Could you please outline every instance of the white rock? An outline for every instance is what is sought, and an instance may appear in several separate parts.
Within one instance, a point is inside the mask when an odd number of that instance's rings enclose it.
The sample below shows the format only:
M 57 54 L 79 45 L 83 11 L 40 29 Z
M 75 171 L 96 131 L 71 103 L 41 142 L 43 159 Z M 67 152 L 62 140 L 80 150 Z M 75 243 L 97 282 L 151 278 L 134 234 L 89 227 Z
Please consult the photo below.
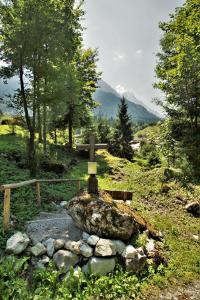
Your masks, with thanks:
M 60 207 L 65 208 L 66 207 L 68 202 L 67 201 L 63 201 L 60 203 Z
M 156 250 L 154 241 L 152 239 L 148 240 L 148 243 L 146 245 L 146 249 L 148 253 L 152 252 L 156 252 L 154 251 Z
M 146 263 L 147 259 L 148 258 L 144 255 L 137 254 L 134 258 L 129 258 L 125 260 L 125 263 L 126 271 L 137 273 L 139 273 L 144 267 Z
M 198 241 L 199 239 L 199 235 L 192 235 L 193 239 Z
M 38 261 L 45 265 L 46 264 L 48 264 L 50 260 L 50 258 L 49 257 L 45 255 L 46 256 L 43 256 L 41 260 Z
M 78 263 L 79 259 L 79 257 L 75 254 L 70 251 L 64 250 L 59 250 L 54 254 L 53 258 L 58 269 L 62 270 L 63 269 L 64 273 L 65 272 L 69 271 L 71 266 L 73 266 Z
M 122 254 L 125 248 L 126 248 L 126 244 L 120 240 L 113 240 L 111 241 L 115 244 L 116 248 L 116 253 L 121 254 Z
M 30 241 L 29 237 L 24 233 L 18 232 L 17 232 L 7 240 L 6 247 L 6 252 L 8 253 L 17 254 L 15 255 L 22 253 L 27 247 Z
M 95 235 L 90 235 L 92 236 L 89 236 L 88 240 L 87 238 L 87 243 L 92 246 L 95 246 L 99 240 L 100 238 L 99 237 Z
M 102 275 L 102 276 L 113 271 L 115 267 L 115 259 L 113 258 L 104 258 L 92 257 L 89 261 L 84 267 L 83 265 L 82 271 L 85 273 L 91 273 L 97 275 Z
M 138 255 L 137 250 L 131 245 L 127 245 L 122 254 L 122 258 L 123 257 L 127 259 L 136 257 Z
M 83 232 L 82 237 L 83 241 L 87 241 L 90 236 L 91 235 L 86 232 Z
M 66 240 L 65 247 L 66 249 L 71 251 L 72 252 L 76 254 L 81 254 L 80 247 L 82 243 L 82 241 L 75 242 L 75 241 L 68 240 L 67 242 Z
M 88 245 L 84 243 L 80 246 L 80 251 L 83 256 L 86 257 L 91 257 L 93 255 L 93 251 L 92 247 L 91 247 Z
M 47 250 L 45 246 L 41 243 L 37 243 L 35 246 L 31 247 L 31 252 L 34 256 L 38 257 L 36 256 L 40 256 L 46 253 Z
M 98 256 L 111 256 L 116 254 L 116 247 L 112 240 L 106 239 L 99 239 L 99 240 L 96 245 L 95 250 L 95 255 Z
M 136 249 L 137 253 L 141 255 L 144 255 L 144 249 L 141 247 L 137 248 Z
M 58 250 L 64 247 L 65 243 L 65 240 L 63 239 L 56 239 L 54 242 L 54 246 L 55 250 Z
M 44 243 L 47 248 L 47 255 L 50 257 L 52 257 L 54 253 L 55 249 L 54 246 L 54 242 L 55 240 L 51 238 L 49 238 L 49 239 L 44 242 Z

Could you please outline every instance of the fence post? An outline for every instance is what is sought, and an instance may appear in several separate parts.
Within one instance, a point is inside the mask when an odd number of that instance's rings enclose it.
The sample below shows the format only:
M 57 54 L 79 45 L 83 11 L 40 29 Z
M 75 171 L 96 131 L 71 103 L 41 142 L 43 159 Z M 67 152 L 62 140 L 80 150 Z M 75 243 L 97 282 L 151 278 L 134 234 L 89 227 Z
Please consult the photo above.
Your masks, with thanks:
M 80 184 L 80 180 L 78 180 L 77 183 L 77 189 L 79 193 L 81 187 Z
M 10 201 L 11 189 L 5 189 L 4 192 L 4 200 L 3 217 L 3 232 L 6 233 L 4 232 L 8 231 L 10 223 Z
M 37 206 L 40 207 L 41 206 L 41 202 L 40 187 L 40 183 L 38 180 L 36 183 L 36 188 L 37 202 Z

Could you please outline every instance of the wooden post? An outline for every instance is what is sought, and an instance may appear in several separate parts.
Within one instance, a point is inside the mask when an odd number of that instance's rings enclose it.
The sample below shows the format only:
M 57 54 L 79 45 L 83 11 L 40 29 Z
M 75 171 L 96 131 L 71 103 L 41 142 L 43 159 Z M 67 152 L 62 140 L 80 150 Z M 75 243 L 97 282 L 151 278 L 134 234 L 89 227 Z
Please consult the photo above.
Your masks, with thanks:
M 5 189 L 4 194 L 4 204 L 3 221 L 3 232 L 4 232 L 8 231 L 10 223 L 10 199 L 11 189 Z
M 40 207 L 41 206 L 41 202 L 40 187 L 40 182 L 37 181 L 36 184 L 36 188 L 37 202 L 37 206 Z
M 79 193 L 81 187 L 80 186 L 80 180 L 78 180 L 77 183 L 77 189 Z
M 91 134 L 90 137 L 90 161 L 93 162 L 95 161 L 95 138 L 94 134 Z

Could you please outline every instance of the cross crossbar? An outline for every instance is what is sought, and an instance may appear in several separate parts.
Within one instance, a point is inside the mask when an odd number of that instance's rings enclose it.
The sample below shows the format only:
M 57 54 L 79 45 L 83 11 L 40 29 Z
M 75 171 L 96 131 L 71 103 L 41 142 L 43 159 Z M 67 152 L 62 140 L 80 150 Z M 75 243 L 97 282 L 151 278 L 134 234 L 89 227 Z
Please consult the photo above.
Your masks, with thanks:
M 77 150 L 79 151 L 86 150 L 90 150 L 90 144 L 78 144 L 76 147 Z M 106 144 L 95 144 L 95 150 L 100 150 L 107 149 L 108 147 L 108 145 Z

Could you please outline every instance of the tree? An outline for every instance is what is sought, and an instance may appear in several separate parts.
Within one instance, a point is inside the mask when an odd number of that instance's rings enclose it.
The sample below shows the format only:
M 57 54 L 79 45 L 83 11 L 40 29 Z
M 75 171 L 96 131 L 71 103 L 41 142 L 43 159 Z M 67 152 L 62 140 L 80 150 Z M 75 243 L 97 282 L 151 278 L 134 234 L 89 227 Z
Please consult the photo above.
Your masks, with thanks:
M 46 134 L 47 112 L 49 103 L 54 97 L 51 87 L 56 72 L 64 62 L 68 63 L 73 60 L 75 53 L 81 42 L 81 34 L 82 28 L 80 24 L 80 18 L 83 12 L 80 6 L 75 7 L 75 0 L 51 0 L 53 1 L 45 0 L 41 1 L 33 0 L 28 1 L 24 0 L 9 1 L 0 1 L 0 59 L 6 63 L 6 67 L 1 67 L 1 76 L 5 79 L 17 75 L 20 82 L 20 90 L 17 98 L 21 107 L 23 107 L 26 122 L 29 133 L 28 161 L 30 165 L 30 172 L 33 177 L 36 171 L 36 153 L 35 144 L 36 122 L 37 120 L 40 134 L 41 132 L 41 115 L 43 118 L 43 131 L 44 151 L 46 151 Z M 44 114 L 40 115 L 42 108 Z
M 122 158 L 127 158 L 128 160 L 132 160 L 133 156 L 133 150 L 130 143 L 131 142 L 133 137 L 132 124 L 130 117 L 127 110 L 127 105 L 125 101 L 125 98 L 123 97 L 119 106 L 118 115 L 116 123 L 116 127 L 114 133 L 113 138 L 110 143 L 109 150 L 112 154 L 118 156 Z
M 187 0 L 183 7 L 177 9 L 168 23 L 164 22 L 159 25 L 164 34 L 161 43 L 162 52 L 158 54 L 158 62 L 156 68 L 156 73 L 159 80 L 154 86 L 165 93 L 165 98 L 163 106 L 169 117 L 169 129 L 173 139 L 175 139 L 184 150 L 189 161 L 193 166 L 194 171 L 200 174 L 198 168 L 200 160 L 200 137 L 200 30 L 200 11 L 199 0 Z
M 111 126 L 108 119 L 104 117 L 99 117 L 97 120 L 97 128 L 98 142 L 101 143 L 110 143 L 111 135 Z
M 97 87 L 97 83 L 101 74 L 97 70 L 97 51 L 90 49 L 83 50 L 81 47 L 75 54 L 74 60 L 65 68 L 60 72 L 62 86 L 60 90 L 62 94 L 62 108 L 63 116 L 60 120 L 60 125 L 68 127 L 68 147 L 71 151 L 73 144 L 73 129 L 79 127 L 83 126 L 87 126 L 87 123 L 90 122 L 90 114 L 91 110 L 96 106 L 96 102 L 93 99 L 93 94 Z

